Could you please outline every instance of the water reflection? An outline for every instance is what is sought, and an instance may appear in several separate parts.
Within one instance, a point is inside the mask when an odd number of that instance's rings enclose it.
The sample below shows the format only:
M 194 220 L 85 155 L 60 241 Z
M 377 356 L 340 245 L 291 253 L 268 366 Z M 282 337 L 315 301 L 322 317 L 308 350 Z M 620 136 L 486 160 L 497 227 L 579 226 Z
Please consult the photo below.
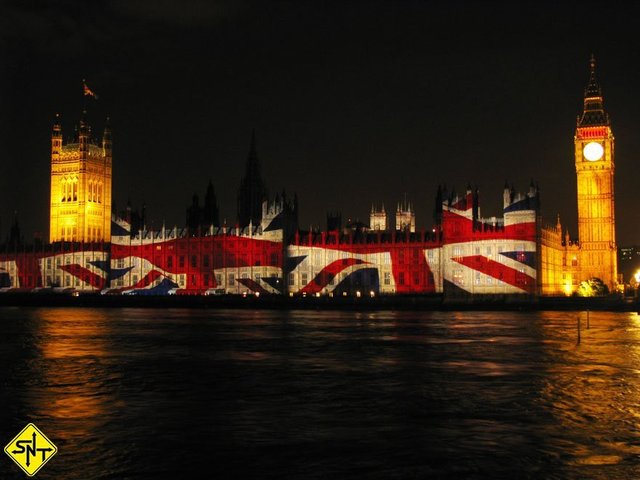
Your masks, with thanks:
M 40 315 L 41 324 L 37 343 L 33 346 L 40 351 L 42 356 L 42 368 L 41 375 L 46 387 L 46 392 L 34 392 L 31 408 L 35 415 L 47 415 L 56 419 L 64 419 L 72 430 L 71 435 L 81 437 L 96 430 L 100 418 L 104 415 L 109 393 L 106 383 L 110 381 L 117 384 L 117 375 L 105 376 L 101 370 L 107 367 L 105 360 L 109 354 L 106 343 L 108 332 L 108 318 L 103 311 L 83 309 L 62 309 L 60 310 L 45 310 Z
M 549 453 L 561 451 L 567 463 L 582 467 L 585 475 L 607 478 L 601 467 L 619 464 L 626 469 L 632 468 L 640 451 L 640 434 L 637 428 L 640 408 L 640 378 L 639 371 L 640 325 L 636 314 L 620 314 L 593 312 L 589 314 L 590 328 L 586 328 L 586 313 L 547 313 L 541 314 L 545 338 L 545 354 L 548 358 L 544 375 L 544 384 L 539 401 L 541 405 L 552 413 L 555 423 L 547 428 L 546 435 Z M 577 331 L 579 315 L 582 329 L 579 344 Z
M 11 366 L 2 372 L 0 399 L 8 407 L 0 410 L 0 425 L 12 430 L 31 420 L 44 430 L 60 448 L 59 456 L 37 476 L 67 480 L 93 478 L 161 478 L 191 476 L 341 478 L 622 478 L 634 476 L 640 448 L 640 323 L 634 314 L 590 313 L 590 330 L 583 329 L 577 345 L 577 314 L 552 312 L 357 312 L 157 310 L 0 309 L 0 360 Z M 0 478 L 10 477 L 7 465 L 0 464 Z

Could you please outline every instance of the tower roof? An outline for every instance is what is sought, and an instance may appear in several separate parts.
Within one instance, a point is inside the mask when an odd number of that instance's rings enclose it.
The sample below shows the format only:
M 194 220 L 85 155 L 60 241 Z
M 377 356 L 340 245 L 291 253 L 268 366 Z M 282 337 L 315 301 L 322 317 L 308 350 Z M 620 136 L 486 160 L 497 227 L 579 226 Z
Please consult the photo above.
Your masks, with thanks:
M 590 70 L 589 80 L 584 92 L 584 109 L 582 114 L 578 119 L 578 127 L 595 126 L 602 126 L 609 125 L 609 118 L 604 109 L 602 91 L 601 87 L 597 79 L 596 72 L 596 59 L 592 54 L 589 62 Z

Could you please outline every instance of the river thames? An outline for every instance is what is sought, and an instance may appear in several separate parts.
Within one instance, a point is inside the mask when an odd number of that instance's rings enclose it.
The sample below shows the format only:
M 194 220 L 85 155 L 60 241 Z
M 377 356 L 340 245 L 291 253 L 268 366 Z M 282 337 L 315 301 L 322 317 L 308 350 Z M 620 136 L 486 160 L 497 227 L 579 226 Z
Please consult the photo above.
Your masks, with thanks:
M 633 313 L 590 312 L 587 330 L 587 312 L 382 312 L 38 308 L 0 308 L 0 434 L 3 447 L 31 421 L 57 445 L 59 452 L 36 476 L 43 479 L 282 478 L 541 478 L 599 479 L 636 478 L 640 473 L 640 317 Z M 26 478 L 23 472 L 3 453 L 0 479 Z M 578 344 L 577 317 L 583 326 Z

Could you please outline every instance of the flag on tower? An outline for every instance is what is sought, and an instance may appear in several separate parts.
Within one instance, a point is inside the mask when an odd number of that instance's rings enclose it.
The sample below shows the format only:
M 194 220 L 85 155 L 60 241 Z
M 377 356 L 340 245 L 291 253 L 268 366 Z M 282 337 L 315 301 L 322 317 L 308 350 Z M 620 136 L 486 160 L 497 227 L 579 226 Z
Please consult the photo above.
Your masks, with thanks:
M 85 80 L 83 78 L 83 92 L 84 96 L 90 96 L 97 100 L 98 99 L 98 95 L 90 89 L 87 85 Z

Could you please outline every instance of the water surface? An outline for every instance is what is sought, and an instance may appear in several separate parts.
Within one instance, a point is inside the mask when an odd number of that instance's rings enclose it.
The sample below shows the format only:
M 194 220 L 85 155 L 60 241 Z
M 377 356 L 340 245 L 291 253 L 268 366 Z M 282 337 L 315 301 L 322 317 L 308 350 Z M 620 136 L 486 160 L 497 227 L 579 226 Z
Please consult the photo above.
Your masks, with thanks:
M 59 453 L 36 476 L 43 479 L 278 478 L 634 478 L 640 474 L 640 317 L 627 313 L 590 313 L 590 329 L 586 329 L 586 313 L 550 312 L 355 312 L 24 308 L 0 308 L 0 440 L 4 446 L 27 422 L 34 422 L 59 447 Z M 25 478 L 6 456 L 0 463 L 0 478 Z M 581 342 L 577 344 L 577 317 L 582 316 Z

